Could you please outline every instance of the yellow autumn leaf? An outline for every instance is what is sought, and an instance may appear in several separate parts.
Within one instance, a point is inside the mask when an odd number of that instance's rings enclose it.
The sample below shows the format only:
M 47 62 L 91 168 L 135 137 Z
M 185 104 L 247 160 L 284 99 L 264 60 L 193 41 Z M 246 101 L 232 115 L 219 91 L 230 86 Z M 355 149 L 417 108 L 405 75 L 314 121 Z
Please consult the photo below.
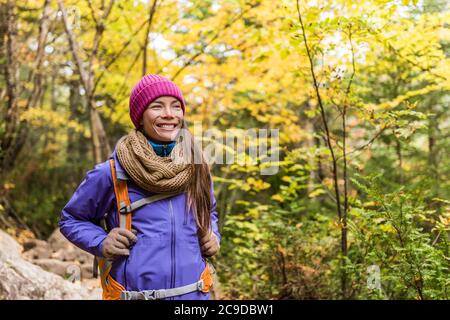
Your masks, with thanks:
M 391 225 L 389 224 L 382 224 L 381 226 L 380 224 L 380 228 L 383 232 L 395 234 L 396 232 L 395 228 Z
M 284 202 L 284 199 L 278 194 L 276 194 L 272 196 L 271 199 L 279 202 Z

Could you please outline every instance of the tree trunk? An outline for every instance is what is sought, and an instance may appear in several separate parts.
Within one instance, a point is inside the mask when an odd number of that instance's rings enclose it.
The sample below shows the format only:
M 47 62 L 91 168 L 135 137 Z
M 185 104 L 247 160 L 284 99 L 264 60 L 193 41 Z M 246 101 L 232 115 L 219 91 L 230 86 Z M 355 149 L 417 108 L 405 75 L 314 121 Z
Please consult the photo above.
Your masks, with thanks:
M 70 47 L 77 69 L 82 84 L 86 94 L 86 110 L 89 110 L 92 144 L 95 163 L 99 163 L 107 159 L 111 152 L 111 148 L 107 139 L 103 124 L 99 114 L 95 107 L 94 100 L 94 73 L 92 69 L 93 65 L 93 61 L 99 45 L 101 36 L 104 30 L 103 26 L 104 21 L 111 10 L 114 1 L 111 1 L 104 15 L 100 25 L 97 25 L 96 34 L 94 38 L 93 54 L 89 59 L 89 69 L 85 70 L 76 39 L 67 17 L 67 13 L 62 0 L 58 0 L 58 5 L 62 15 L 64 26 L 69 42 Z
M 1 147 L 0 156 L 0 179 L 5 179 L 7 173 L 14 165 L 17 155 L 21 150 L 24 145 L 28 135 L 28 128 L 25 122 L 19 120 L 19 112 L 17 90 L 18 85 L 17 78 L 18 71 L 16 45 L 17 31 L 17 20 L 14 11 L 14 1 L 8 0 L 6 4 L 1 4 L 1 31 L 6 37 L 6 48 L 3 37 L 0 45 L 2 50 L 2 56 L 4 53 L 6 60 L 4 71 L 5 75 L 7 103 L 5 115 L 2 120 L 5 124 L 5 130 L 0 142 Z M 41 71 L 45 54 L 44 50 L 48 34 L 49 24 L 50 1 L 46 0 L 44 4 L 43 11 L 39 26 L 38 46 L 35 58 L 35 65 L 31 74 L 33 85 L 30 96 L 26 102 L 24 110 L 35 107 L 43 96 L 43 88 L 42 81 L 43 77 Z
M 10 149 L 17 137 L 19 113 L 17 99 L 17 81 L 16 77 L 17 73 L 16 46 L 16 40 L 17 32 L 16 19 L 14 13 L 14 3 L 12 0 L 8 0 L 4 8 L 4 26 L 6 39 L 5 56 L 6 59 L 4 69 L 6 88 L 6 109 L 4 113 L 3 124 L 4 122 L 4 133 L 1 140 L 1 151 L 0 155 L 1 163 L 1 169 L 0 176 L 3 181 L 6 172 L 12 167 L 14 158 L 11 155 Z

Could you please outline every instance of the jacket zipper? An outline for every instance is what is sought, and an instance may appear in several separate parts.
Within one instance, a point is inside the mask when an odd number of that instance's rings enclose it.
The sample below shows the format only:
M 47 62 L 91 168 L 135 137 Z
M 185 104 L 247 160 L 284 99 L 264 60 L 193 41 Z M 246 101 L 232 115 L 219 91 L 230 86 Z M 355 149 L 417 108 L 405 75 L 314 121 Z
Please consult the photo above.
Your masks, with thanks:
M 124 269 L 124 286 L 126 290 L 130 290 L 128 289 L 127 280 L 127 267 L 129 260 L 129 255 L 126 259 Z M 131 252 L 130 253 L 131 255 Z
M 173 201 L 169 200 L 169 209 L 171 217 L 171 259 L 171 265 L 172 269 L 171 276 L 171 288 L 175 287 L 176 270 L 175 249 L 175 219 L 173 209 L 172 202 Z M 174 301 L 174 298 L 170 299 Z

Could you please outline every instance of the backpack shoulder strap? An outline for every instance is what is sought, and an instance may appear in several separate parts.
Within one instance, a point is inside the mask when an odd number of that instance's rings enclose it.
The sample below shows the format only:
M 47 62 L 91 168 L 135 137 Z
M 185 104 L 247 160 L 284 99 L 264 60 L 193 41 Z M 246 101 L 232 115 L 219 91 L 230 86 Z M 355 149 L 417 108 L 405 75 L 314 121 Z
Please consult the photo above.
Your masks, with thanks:
M 121 209 L 126 207 L 130 205 L 130 198 L 129 198 L 127 182 L 124 180 L 117 179 L 117 175 L 116 172 L 114 159 L 110 159 L 110 164 L 115 195 L 117 203 L 118 215 L 119 226 L 128 230 L 131 231 L 132 217 L 132 213 L 122 210 Z
M 121 207 L 125 207 L 130 205 L 130 201 L 128 193 L 128 188 L 126 180 L 117 179 L 117 174 L 116 172 L 114 158 L 109 160 L 116 200 L 117 202 L 117 210 L 118 216 L 119 226 L 128 230 L 131 231 L 131 220 L 132 216 L 131 212 L 125 212 L 121 213 Z M 98 269 L 100 269 L 101 282 L 103 289 L 106 288 L 107 280 L 110 270 L 112 265 L 111 262 L 103 258 L 98 257 L 94 257 L 93 272 L 93 277 L 97 279 L 98 273 Z M 101 223 L 104 229 L 107 230 L 104 219 Z

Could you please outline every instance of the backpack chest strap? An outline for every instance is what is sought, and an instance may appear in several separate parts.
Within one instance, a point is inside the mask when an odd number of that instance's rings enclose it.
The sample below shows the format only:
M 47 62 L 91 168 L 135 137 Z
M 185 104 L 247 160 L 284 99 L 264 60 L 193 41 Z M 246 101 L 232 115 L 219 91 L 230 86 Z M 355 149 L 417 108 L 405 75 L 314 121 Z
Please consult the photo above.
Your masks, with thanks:
M 134 202 L 127 205 L 125 201 L 120 203 L 119 211 L 122 215 L 123 214 L 131 213 L 137 209 L 145 205 L 150 204 L 157 201 L 172 197 L 178 194 L 175 193 L 172 193 L 168 194 L 158 194 L 148 197 L 140 199 Z
M 110 158 L 110 162 L 113 184 L 117 202 L 119 224 L 120 228 L 124 228 L 131 231 L 132 217 L 132 213 L 137 209 L 145 205 L 161 200 L 172 197 L 180 193 L 155 194 L 149 197 L 143 198 L 138 200 L 131 203 L 128 192 L 127 178 L 122 179 L 122 172 L 116 172 L 114 160 Z
M 135 291 L 121 291 L 121 300 L 153 300 L 167 298 L 185 294 L 196 291 L 201 291 L 203 287 L 203 280 L 198 280 L 200 281 L 185 286 L 168 289 L 151 290 Z
M 212 272 L 215 272 L 213 267 L 210 271 L 210 265 L 207 263 L 198 281 L 184 286 L 166 289 L 151 290 L 135 291 L 121 291 L 120 296 L 120 300 L 151 300 L 162 299 L 181 295 L 186 294 L 192 292 L 199 291 L 204 293 L 208 293 L 213 285 Z

